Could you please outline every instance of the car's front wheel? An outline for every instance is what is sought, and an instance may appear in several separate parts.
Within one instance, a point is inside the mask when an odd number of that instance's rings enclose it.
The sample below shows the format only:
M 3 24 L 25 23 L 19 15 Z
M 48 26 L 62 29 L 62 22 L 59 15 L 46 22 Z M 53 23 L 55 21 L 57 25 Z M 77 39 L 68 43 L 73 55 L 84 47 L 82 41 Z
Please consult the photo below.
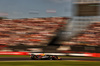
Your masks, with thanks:
M 58 56 L 52 56 L 53 61 L 54 60 L 58 60 Z

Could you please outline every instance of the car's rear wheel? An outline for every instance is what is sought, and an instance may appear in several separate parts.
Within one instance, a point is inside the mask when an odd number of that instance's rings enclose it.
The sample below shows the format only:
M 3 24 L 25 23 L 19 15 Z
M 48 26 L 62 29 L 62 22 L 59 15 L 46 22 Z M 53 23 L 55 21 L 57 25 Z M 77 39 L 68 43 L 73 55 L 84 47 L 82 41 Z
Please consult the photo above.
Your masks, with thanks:
M 52 60 L 52 57 L 50 56 L 49 55 L 48 60 Z
M 38 57 L 36 55 L 32 55 L 31 58 L 33 60 L 38 60 Z

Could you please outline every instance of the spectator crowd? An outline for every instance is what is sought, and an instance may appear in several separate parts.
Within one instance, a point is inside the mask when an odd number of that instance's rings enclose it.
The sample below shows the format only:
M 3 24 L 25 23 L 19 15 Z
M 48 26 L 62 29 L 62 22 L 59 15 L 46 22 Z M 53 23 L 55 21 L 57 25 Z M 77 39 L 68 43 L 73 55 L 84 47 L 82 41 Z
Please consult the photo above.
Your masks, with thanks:
M 100 22 L 94 22 L 90 24 L 87 28 L 88 29 L 86 29 L 80 33 L 76 36 L 71 39 L 71 40 L 66 42 L 66 41 L 61 44 L 68 45 L 91 45 L 96 46 L 100 45 Z
M 0 20 L 0 44 L 2 44 L 10 46 L 15 46 L 21 44 L 33 46 L 33 45 L 37 46 L 40 45 L 38 46 L 43 45 L 47 45 L 48 43 L 52 38 L 52 37 L 56 35 L 56 33 L 59 29 L 63 29 L 67 23 L 66 20 L 69 18 L 63 17 L 50 17 L 46 18 L 35 18 L 19 19 L 6 19 Z

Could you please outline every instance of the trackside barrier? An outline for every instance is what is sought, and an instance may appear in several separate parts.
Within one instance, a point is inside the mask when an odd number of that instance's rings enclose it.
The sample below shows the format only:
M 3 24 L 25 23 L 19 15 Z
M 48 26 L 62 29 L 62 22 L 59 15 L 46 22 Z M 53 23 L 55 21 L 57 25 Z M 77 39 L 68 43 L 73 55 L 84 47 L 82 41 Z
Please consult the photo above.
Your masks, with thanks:
M 29 55 L 29 52 L 0 52 L 0 55 Z
M 81 53 L 70 53 L 67 55 L 72 56 L 80 56 L 87 57 L 91 56 L 91 54 L 87 54 Z
M 100 57 L 100 53 L 86 53 L 84 54 L 89 54 L 91 58 L 92 57 Z
M 81 52 L 69 51 L 62 51 L 62 53 L 67 53 L 69 57 L 70 56 L 78 56 L 91 57 L 100 57 L 100 53 L 93 53 L 85 52 Z
M 64 53 L 44 53 L 47 55 L 58 55 L 67 56 L 65 55 L 72 56 L 78 56 L 91 57 L 100 57 L 100 53 L 66 53 L 68 54 Z M 26 55 L 35 54 L 39 54 L 41 53 L 36 53 L 24 52 L 0 52 L 0 55 Z
M 92 53 L 92 57 L 100 57 L 100 53 Z
M 36 53 L 24 52 L 0 52 L 0 55 L 28 55 L 32 54 L 37 55 L 42 53 Z M 65 56 L 68 54 L 64 53 L 43 53 L 46 55 L 54 55 Z
M 62 56 L 66 56 L 68 54 L 64 53 L 43 53 L 46 55 L 53 55 Z M 29 53 L 32 54 L 37 55 L 42 53 Z
M 100 57 L 100 53 L 70 53 L 67 55 L 72 56 L 78 56 L 91 57 Z

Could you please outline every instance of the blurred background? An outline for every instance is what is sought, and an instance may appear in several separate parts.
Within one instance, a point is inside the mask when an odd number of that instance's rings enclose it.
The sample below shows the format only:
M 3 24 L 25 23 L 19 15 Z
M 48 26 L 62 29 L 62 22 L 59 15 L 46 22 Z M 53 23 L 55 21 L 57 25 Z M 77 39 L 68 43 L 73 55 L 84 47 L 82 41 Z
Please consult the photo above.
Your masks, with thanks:
M 9 0 L 11 1 L 4 0 L 0 0 L 0 52 L 47 52 L 54 53 L 58 52 L 63 53 L 100 53 L 100 13 L 100 0 L 41 0 L 28 0 Z

